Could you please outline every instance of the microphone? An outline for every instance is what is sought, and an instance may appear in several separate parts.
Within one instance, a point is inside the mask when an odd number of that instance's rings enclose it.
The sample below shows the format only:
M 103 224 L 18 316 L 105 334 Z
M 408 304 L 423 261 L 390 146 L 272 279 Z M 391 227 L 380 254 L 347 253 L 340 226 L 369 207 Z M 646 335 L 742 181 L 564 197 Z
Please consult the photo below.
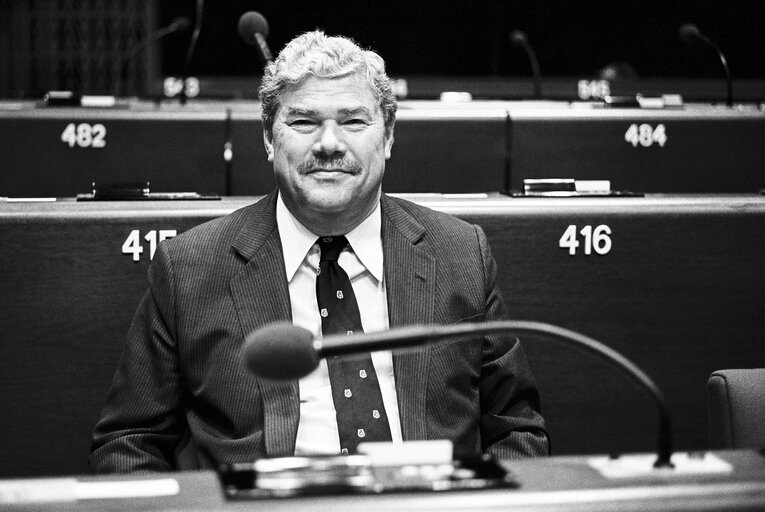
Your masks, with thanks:
M 679 29 L 679 36 L 682 41 L 689 45 L 699 41 L 713 49 L 716 53 L 724 69 L 726 80 L 727 89 L 726 104 L 729 108 L 733 106 L 732 82 L 730 70 L 726 59 L 719 47 L 706 36 L 702 34 L 696 25 L 692 24 L 682 24 Z
M 179 97 L 181 105 L 185 105 L 188 97 L 187 88 L 187 83 L 189 76 L 189 71 L 191 63 L 201 31 L 204 11 L 204 0 L 197 0 L 196 2 L 195 21 L 194 26 L 185 57 L 183 71 L 181 78 L 181 85 Z
M 526 333 L 547 335 L 556 340 L 570 343 L 593 353 L 616 367 L 637 382 L 651 397 L 659 411 L 659 425 L 656 467 L 671 467 L 672 443 L 671 419 L 664 395 L 658 387 L 643 371 L 621 354 L 593 338 L 547 323 L 527 321 L 496 321 L 481 323 L 462 323 L 445 326 L 439 325 L 416 325 L 367 334 L 337 335 L 316 338 L 307 330 L 287 322 L 278 322 L 267 325 L 249 334 L 242 349 L 242 356 L 245 366 L 256 376 L 271 380 L 288 380 L 297 379 L 309 374 L 317 367 L 321 358 L 382 350 L 397 350 L 417 347 L 430 343 L 442 342 L 454 337 L 505 333 L 509 334 Z
M 120 96 L 120 83 L 122 86 L 122 92 L 126 94 L 126 74 L 127 68 L 132 61 L 147 47 L 165 37 L 178 32 L 183 32 L 187 30 L 191 27 L 191 22 L 188 17 L 180 16 L 174 19 L 170 24 L 150 34 L 128 51 L 123 59 L 120 77 L 120 82 L 117 87 L 116 96 Z
M 514 46 L 521 46 L 525 51 L 530 63 L 532 73 L 534 90 L 534 99 L 541 99 L 541 76 L 538 59 L 537 58 L 536 53 L 528 41 L 527 35 L 522 30 L 515 30 L 510 33 L 510 40 Z
M 274 61 L 266 40 L 269 33 L 269 26 L 267 21 L 263 15 L 254 11 L 250 11 L 243 14 L 240 18 L 238 24 L 238 31 L 241 38 L 248 44 L 257 47 L 260 58 L 266 66 Z

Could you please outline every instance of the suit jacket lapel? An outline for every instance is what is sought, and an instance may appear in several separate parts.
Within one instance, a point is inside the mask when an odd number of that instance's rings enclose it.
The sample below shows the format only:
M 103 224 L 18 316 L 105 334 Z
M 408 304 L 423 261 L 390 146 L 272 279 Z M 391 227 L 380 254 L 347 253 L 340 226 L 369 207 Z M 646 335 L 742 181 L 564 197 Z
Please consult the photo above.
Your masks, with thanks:
M 382 196 L 382 233 L 384 249 L 384 262 L 390 324 L 391 328 L 404 325 L 433 323 L 436 259 L 419 244 L 425 233 L 425 228 L 390 198 Z M 427 426 L 424 415 L 427 386 L 427 372 L 430 348 L 426 347 L 420 350 L 398 353 L 393 356 L 394 370 L 402 430 L 403 440 L 425 439 L 427 435 Z
M 292 320 L 281 245 L 275 219 L 276 194 L 272 193 L 251 207 L 248 219 L 231 244 L 247 264 L 230 282 L 232 297 L 245 335 L 266 323 Z M 384 248 L 384 263 L 390 323 L 391 327 L 432 323 L 434 318 L 435 290 L 435 258 L 419 245 L 425 233 L 424 227 L 387 196 L 382 196 L 382 233 Z M 426 347 L 420 350 L 394 354 L 394 369 L 403 436 L 405 440 L 427 438 L 427 426 L 424 416 L 430 348 Z M 264 406 L 264 433 L 267 455 L 273 457 L 293 455 L 299 419 L 299 390 L 297 380 L 286 383 L 257 380 Z
M 251 207 L 250 214 L 231 245 L 247 263 L 230 282 L 232 296 L 245 336 L 254 330 L 270 322 L 292 320 L 281 244 L 275 220 L 275 207 L 276 193 L 272 193 Z M 267 454 L 271 457 L 293 455 L 299 417 L 299 394 L 297 381 L 281 382 L 258 380 L 257 384 L 263 399 L 264 417 L 264 435 Z

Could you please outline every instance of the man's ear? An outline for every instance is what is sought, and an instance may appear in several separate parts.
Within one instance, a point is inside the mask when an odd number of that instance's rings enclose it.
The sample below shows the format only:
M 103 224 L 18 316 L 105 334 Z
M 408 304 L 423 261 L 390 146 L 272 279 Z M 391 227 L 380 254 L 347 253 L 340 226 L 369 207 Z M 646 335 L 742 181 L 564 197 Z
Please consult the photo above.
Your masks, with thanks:
M 385 140 L 384 144 L 385 148 L 385 158 L 389 159 L 391 155 L 392 147 L 394 140 L 394 130 L 395 120 L 385 127 Z
M 269 162 L 273 162 L 274 157 L 273 138 L 273 134 L 272 130 L 264 128 L 263 134 L 264 144 L 267 156 Z

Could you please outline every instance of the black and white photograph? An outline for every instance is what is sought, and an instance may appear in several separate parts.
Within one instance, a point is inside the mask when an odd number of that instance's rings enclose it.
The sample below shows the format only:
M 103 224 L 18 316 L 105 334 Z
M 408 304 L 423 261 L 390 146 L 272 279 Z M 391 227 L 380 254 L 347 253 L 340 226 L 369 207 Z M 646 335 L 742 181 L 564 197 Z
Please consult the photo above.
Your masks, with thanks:
M 0 0 L 0 439 L 0 512 L 9 511 L 463 511 L 765 511 L 765 2 L 757 0 L 363 1 L 337 0 Z

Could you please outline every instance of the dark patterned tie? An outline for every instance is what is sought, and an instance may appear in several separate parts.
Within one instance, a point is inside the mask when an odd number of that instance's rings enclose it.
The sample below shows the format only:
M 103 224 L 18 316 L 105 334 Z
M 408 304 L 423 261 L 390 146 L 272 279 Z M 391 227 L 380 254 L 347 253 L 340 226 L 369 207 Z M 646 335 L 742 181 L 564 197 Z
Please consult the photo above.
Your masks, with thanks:
M 391 434 L 378 381 L 370 352 L 356 356 L 331 358 L 327 361 L 339 433 L 341 452 L 345 454 L 356 453 L 357 444 L 366 441 L 391 441 Z M 350 334 L 363 332 L 358 305 L 348 276 L 337 261 L 340 253 L 348 243 L 345 236 L 319 237 L 321 252 L 319 273 L 316 283 L 317 299 L 322 322 L 322 331 L 324 335 L 345 333 Z

